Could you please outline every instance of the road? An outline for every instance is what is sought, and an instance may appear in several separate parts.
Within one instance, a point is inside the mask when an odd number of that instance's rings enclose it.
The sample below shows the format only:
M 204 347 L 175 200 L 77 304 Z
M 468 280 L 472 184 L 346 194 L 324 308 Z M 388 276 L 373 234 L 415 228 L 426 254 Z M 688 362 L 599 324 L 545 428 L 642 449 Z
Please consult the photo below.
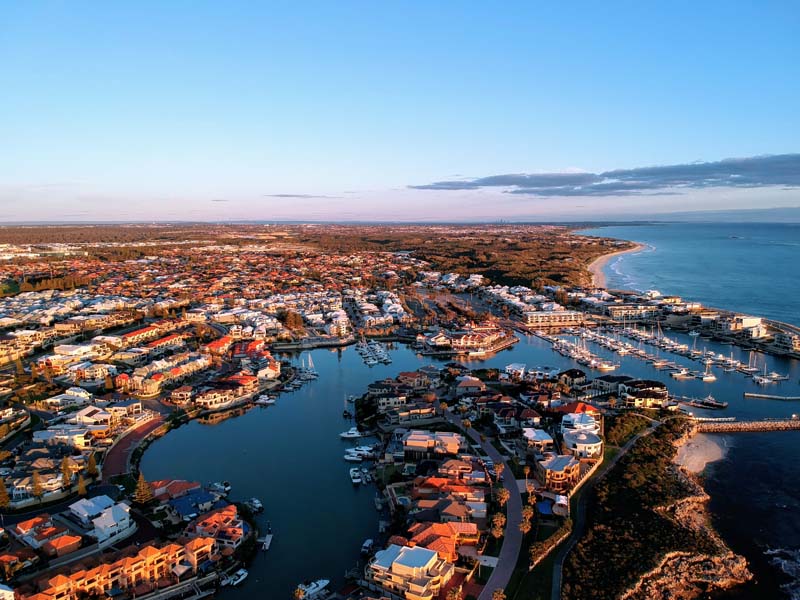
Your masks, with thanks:
M 460 428 L 494 461 L 495 465 L 501 463 L 505 465 L 506 476 L 502 484 L 510 493 L 509 499 L 506 505 L 507 515 L 506 531 L 498 558 L 498 562 L 477 600 L 490 600 L 495 589 L 505 589 L 509 582 L 517 563 L 523 540 L 523 535 L 519 528 L 522 518 L 522 500 L 516 480 L 509 466 L 501 455 L 489 441 L 481 441 L 480 436 L 475 430 L 462 428 L 460 418 L 447 411 L 446 416 L 448 422 Z
M 619 453 L 611 459 L 603 472 L 599 476 L 591 478 L 586 484 L 578 500 L 575 511 L 572 516 L 573 528 L 569 537 L 556 552 L 553 569 L 551 600 L 559 600 L 561 596 L 563 565 L 567 557 L 577 542 L 585 534 L 587 505 L 592 490 L 598 482 L 602 481 L 616 464 L 640 438 L 651 434 L 661 423 L 650 418 L 653 423 L 651 427 L 634 436 L 621 448 Z

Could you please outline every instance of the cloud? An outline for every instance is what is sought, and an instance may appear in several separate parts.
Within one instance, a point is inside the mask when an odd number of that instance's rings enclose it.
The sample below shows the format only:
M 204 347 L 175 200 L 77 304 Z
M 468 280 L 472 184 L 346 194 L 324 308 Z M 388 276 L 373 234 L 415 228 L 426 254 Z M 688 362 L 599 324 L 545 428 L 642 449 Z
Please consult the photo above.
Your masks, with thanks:
M 579 172 L 532 174 L 510 174 L 489 176 L 474 179 L 443 181 L 408 187 L 419 190 L 476 190 L 486 188 L 503 188 L 506 193 L 550 197 L 558 196 L 569 197 L 658 195 L 678 195 L 682 189 L 728 188 L 750 188 L 780 186 L 789 189 L 800 187 L 800 154 L 785 154 L 726 159 L 713 162 L 704 162 L 625 169 L 617 169 L 599 173 Z
M 320 199 L 335 198 L 339 198 L 340 196 L 319 195 L 307 194 L 267 194 L 263 197 L 275 198 L 294 199 Z

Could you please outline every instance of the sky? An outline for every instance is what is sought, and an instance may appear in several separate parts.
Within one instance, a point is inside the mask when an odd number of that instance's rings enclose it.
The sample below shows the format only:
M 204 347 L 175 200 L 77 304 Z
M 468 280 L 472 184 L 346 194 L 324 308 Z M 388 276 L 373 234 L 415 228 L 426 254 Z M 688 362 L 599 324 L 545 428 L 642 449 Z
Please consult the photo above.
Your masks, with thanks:
M 503 2 L 137 2 L 122 3 L 21 1 L 0 3 L 0 221 L 283 220 L 564 220 L 637 218 L 689 211 L 800 206 L 800 5 L 796 2 Z

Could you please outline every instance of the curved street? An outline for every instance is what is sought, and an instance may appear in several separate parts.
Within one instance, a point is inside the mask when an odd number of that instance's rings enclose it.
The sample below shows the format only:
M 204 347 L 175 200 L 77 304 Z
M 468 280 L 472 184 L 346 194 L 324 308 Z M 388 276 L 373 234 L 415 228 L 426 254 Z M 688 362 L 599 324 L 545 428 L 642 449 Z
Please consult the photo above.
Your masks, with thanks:
M 523 536 L 519 528 L 522 518 L 522 500 L 516 480 L 509 466 L 501 455 L 489 441 L 481 441 L 480 434 L 471 428 L 466 429 L 462 426 L 460 417 L 453 415 L 449 410 L 445 412 L 447 421 L 464 431 L 472 441 L 478 444 L 486 455 L 490 457 L 495 464 L 504 463 L 506 476 L 502 484 L 510 493 L 509 499 L 506 505 L 507 515 L 507 521 L 503 543 L 498 558 L 498 562 L 477 600 L 491 600 L 494 590 L 506 588 L 515 569 L 523 541 Z

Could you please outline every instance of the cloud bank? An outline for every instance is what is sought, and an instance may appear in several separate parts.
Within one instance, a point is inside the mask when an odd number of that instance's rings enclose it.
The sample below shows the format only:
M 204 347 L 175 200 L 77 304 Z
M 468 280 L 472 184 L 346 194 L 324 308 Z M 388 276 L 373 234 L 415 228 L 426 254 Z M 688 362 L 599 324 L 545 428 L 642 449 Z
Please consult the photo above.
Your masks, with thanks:
M 618 196 L 679 194 L 682 189 L 730 188 L 753 188 L 775 186 L 790 188 L 800 187 L 800 154 L 785 154 L 726 159 L 714 162 L 700 162 L 683 164 L 612 170 L 600 173 L 576 172 L 533 174 L 515 174 L 495 175 L 473 179 L 435 182 L 431 184 L 408 186 L 412 189 L 449 191 L 474 190 L 486 188 L 503 188 L 506 193 L 547 197 Z

